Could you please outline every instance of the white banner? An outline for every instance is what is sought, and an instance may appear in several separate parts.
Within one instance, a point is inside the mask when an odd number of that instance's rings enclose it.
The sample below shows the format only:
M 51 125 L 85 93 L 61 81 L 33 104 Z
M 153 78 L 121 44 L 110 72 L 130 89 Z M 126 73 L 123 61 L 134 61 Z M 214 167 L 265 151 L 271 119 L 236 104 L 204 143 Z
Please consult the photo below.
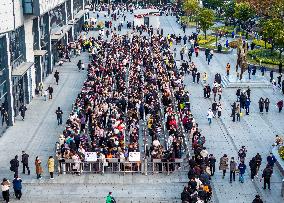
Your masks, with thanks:
M 129 161 L 131 162 L 134 161 L 132 162 L 140 161 L 140 152 L 129 152 Z
M 97 161 L 97 153 L 95 152 L 85 152 L 85 161 L 91 161 L 89 162 Z

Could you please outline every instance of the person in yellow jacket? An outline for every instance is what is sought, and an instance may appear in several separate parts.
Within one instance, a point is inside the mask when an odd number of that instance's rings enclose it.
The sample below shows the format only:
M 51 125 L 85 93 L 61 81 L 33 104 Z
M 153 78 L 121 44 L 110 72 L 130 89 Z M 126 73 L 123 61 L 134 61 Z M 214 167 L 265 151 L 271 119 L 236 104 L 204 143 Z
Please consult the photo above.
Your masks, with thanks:
M 206 84 L 208 77 L 207 73 L 205 71 L 202 76 L 203 83 Z
M 50 179 L 55 179 L 53 177 L 54 171 L 54 167 L 55 163 L 54 165 L 54 160 L 53 156 L 50 156 L 47 163 L 48 166 L 48 170 L 50 174 Z

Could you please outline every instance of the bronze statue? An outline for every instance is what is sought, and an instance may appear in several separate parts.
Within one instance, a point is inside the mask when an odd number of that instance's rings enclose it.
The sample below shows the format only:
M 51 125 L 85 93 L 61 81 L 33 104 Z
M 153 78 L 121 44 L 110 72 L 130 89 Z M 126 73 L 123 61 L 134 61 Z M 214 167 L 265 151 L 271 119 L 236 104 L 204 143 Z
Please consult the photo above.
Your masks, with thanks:
M 243 73 L 248 69 L 247 56 L 247 43 L 243 43 L 241 38 L 239 38 L 237 42 L 238 42 L 237 55 L 238 59 L 237 57 L 236 72 L 238 72 L 238 67 L 240 67 L 241 71 L 240 76 L 240 80 L 242 80 Z

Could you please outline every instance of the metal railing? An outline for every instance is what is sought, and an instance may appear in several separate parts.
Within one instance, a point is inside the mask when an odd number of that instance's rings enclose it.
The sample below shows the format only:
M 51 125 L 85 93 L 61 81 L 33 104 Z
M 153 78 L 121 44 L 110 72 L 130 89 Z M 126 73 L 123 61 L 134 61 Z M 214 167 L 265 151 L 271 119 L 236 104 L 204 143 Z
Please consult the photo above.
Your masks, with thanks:
M 93 173 L 101 174 L 108 173 L 124 173 L 122 174 L 131 173 L 135 173 L 147 175 L 150 174 L 155 174 L 160 173 L 169 175 L 170 173 L 177 172 L 188 172 L 188 164 L 182 159 L 176 159 L 173 161 L 166 161 L 159 159 L 152 159 L 149 163 L 147 159 L 137 162 L 121 161 L 117 158 L 113 158 L 104 160 L 98 159 L 97 161 L 91 162 L 84 161 L 80 162 L 76 162 L 72 159 L 60 159 L 58 162 L 58 174 L 70 174 Z

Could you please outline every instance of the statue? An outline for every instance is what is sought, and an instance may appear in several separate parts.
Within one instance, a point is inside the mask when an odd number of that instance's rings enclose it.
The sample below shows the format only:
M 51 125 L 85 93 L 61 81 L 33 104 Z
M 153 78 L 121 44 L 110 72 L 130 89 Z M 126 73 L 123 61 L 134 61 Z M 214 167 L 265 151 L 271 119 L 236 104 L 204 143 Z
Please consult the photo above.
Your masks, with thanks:
M 247 43 L 243 44 L 242 40 L 240 39 L 242 38 L 238 39 L 237 58 L 236 71 L 237 72 L 238 72 L 238 68 L 239 66 L 241 70 L 239 79 L 242 80 L 243 73 L 247 70 L 248 66 L 247 59 Z

